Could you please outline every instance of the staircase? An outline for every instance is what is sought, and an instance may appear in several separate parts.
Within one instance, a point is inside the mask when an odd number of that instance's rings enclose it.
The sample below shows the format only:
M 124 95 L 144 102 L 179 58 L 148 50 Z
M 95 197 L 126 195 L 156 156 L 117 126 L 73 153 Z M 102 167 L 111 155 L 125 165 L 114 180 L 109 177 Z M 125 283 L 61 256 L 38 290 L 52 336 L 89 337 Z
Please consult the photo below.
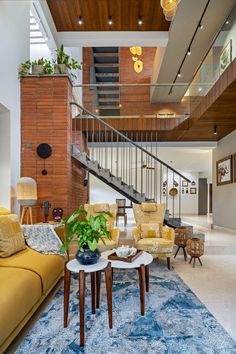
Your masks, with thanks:
M 184 176 L 140 145 L 129 138 L 80 105 L 73 102 L 71 104 L 74 110 L 73 117 L 73 121 L 74 131 L 79 132 L 79 139 L 72 144 L 72 157 L 79 161 L 85 169 L 123 195 L 134 203 L 149 202 L 166 203 L 166 208 L 170 211 L 172 221 L 177 223 L 181 222 L 181 199 L 182 181 L 192 182 Z M 171 192 L 176 193 L 172 197 L 170 197 Z

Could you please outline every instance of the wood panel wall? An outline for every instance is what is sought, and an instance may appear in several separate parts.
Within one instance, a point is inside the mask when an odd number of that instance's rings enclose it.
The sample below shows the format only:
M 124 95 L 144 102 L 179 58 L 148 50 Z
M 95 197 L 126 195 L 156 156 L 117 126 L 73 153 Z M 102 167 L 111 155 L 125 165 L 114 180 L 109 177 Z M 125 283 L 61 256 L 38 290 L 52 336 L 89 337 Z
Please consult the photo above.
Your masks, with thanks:
M 82 204 L 87 202 L 88 198 L 88 190 L 83 186 L 84 174 L 84 170 L 75 160 L 71 158 L 70 149 L 71 143 L 73 138 L 72 133 L 71 115 L 70 104 L 72 96 L 72 88 L 69 79 L 65 77 L 55 77 L 27 77 L 22 79 L 21 86 L 21 177 L 33 177 L 37 181 L 38 195 L 38 200 L 37 205 L 33 208 L 34 214 L 34 222 L 43 221 L 43 211 L 41 207 L 43 201 L 48 200 L 51 204 L 50 214 L 49 219 L 52 219 L 51 212 L 54 207 L 62 207 L 64 211 L 64 216 L 72 212 Z M 42 143 L 47 143 L 51 145 L 52 149 L 52 156 L 45 160 L 45 167 L 49 173 L 45 176 L 40 172 L 44 169 L 44 160 L 39 157 L 36 152 L 36 147 Z M 80 137 L 76 136 L 77 142 Z

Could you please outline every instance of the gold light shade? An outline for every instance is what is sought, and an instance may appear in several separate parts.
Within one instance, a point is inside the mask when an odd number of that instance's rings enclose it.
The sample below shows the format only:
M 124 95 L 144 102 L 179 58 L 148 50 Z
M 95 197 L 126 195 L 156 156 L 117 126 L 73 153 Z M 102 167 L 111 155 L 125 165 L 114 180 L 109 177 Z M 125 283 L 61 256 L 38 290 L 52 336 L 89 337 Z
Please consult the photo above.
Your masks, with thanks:
M 32 178 L 27 177 L 23 177 L 21 178 L 20 178 L 17 184 L 16 192 L 18 201 L 21 206 L 31 206 L 37 203 L 37 186 L 36 181 Z
M 138 56 L 142 55 L 142 48 L 140 47 L 130 47 L 130 52 L 134 55 L 138 55 Z
M 164 14 L 167 21 L 172 21 L 175 15 L 178 5 L 179 4 L 181 0 L 161 0 L 160 3 L 163 9 Z
M 136 73 L 140 73 L 143 69 L 143 64 L 142 60 L 138 59 L 140 60 L 135 61 L 134 64 L 134 69 Z

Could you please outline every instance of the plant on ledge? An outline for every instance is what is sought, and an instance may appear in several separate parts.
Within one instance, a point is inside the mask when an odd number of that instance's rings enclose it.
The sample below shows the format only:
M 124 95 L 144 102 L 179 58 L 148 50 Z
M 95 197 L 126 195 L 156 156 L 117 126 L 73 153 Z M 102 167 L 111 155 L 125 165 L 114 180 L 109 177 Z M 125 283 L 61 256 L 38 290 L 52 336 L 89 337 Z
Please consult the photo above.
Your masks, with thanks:
M 66 74 L 68 69 L 70 71 L 73 70 L 81 70 L 81 64 L 80 64 L 74 59 L 64 52 L 64 47 L 62 43 L 61 47 L 56 50 L 56 59 L 54 63 L 54 72 L 57 73 L 62 74 Z M 70 74 L 73 78 L 77 78 L 77 77 L 74 73 L 70 72 Z
M 96 216 L 91 216 L 87 217 L 87 212 L 82 205 L 79 210 L 77 210 L 70 216 L 64 220 L 65 224 L 66 234 L 66 240 L 61 247 L 61 251 L 65 252 L 69 246 L 69 244 L 77 238 L 78 247 L 78 251 L 76 254 L 76 259 L 82 264 L 92 264 L 96 263 L 100 256 L 100 252 L 97 248 L 99 240 L 100 240 L 105 244 L 104 238 L 111 239 L 110 233 L 107 228 L 107 219 L 105 215 L 112 217 L 112 214 L 109 212 L 103 212 Z

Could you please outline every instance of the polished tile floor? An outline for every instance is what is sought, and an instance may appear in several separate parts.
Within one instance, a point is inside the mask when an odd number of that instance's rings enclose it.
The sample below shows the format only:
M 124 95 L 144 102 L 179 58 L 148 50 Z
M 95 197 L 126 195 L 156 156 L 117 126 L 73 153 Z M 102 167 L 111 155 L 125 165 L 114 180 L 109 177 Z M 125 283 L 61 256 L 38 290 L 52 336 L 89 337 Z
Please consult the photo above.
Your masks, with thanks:
M 236 341 L 236 233 L 217 229 L 211 229 L 212 220 L 210 216 L 201 216 L 189 215 L 183 217 L 183 221 L 194 226 L 194 230 L 205 233 L 205 254 L 202 256 L 203 268 L 196 261 L 196 267 L 194 268 L 184 261 L 183 255 L 179 252 L 177 258 L 172 260 L 172 264 L 178 274 L 190 288 L 194 292 L 226 330 Z M 118 226 L 122 229 L 120 244 L 129 244 L 132 239 L 131 232 L 134 222 L 131 217 L 125 230 L 122 223 Z

